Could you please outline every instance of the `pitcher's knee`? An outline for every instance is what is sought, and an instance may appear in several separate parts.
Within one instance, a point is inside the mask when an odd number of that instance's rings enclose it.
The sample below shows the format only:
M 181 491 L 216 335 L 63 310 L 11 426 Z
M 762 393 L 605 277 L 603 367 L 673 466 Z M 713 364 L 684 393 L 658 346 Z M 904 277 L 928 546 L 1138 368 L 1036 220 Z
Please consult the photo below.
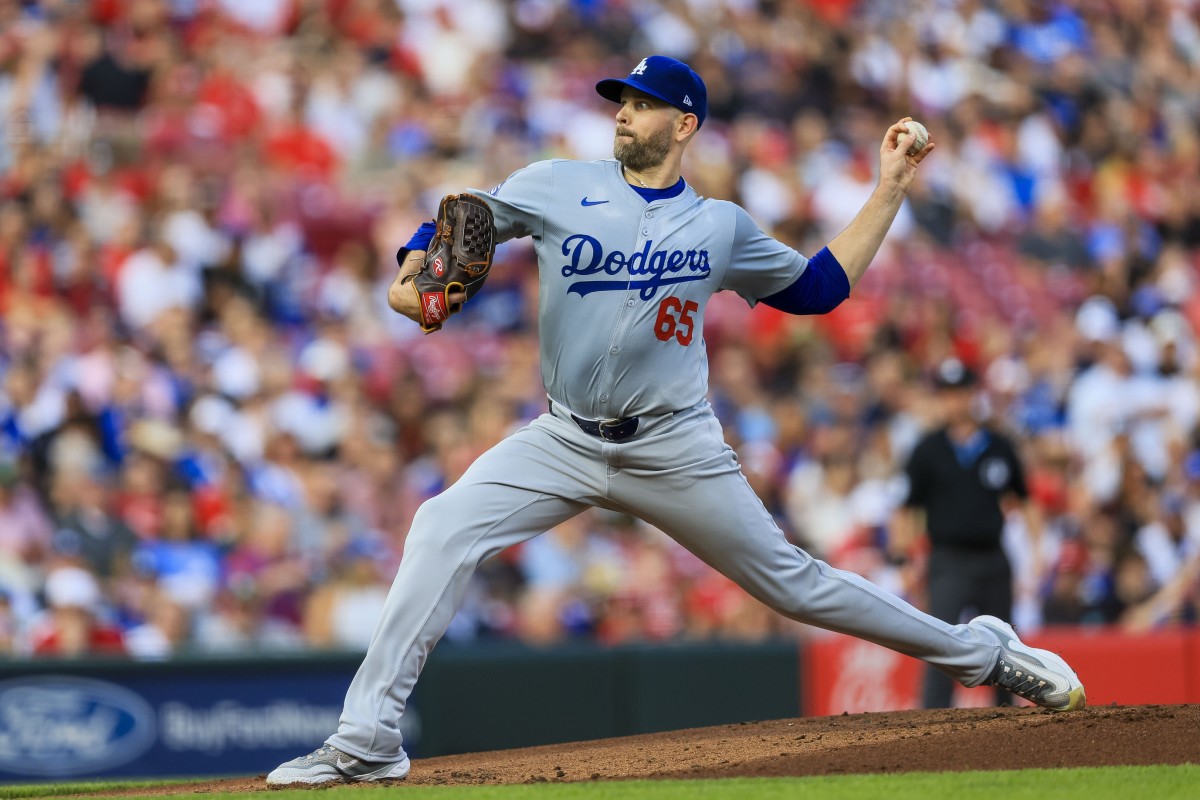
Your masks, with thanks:
M 462 506 L 451 501 L 443 494 L 424 501 L 416 513 L 404 546 L 405 552 L 434 551 L 441 553 L 458 552 L 469 548 L 478 535 L 474 521 L 462 514 Z
M 809 603 L 805 593 L 786 577 L 773 576 L 768 580 L 741 583 L 742 587 L 753 597 L 774 611 L 790 618 L 801 620 L 809 614 Z
M 798 621 L 805 621 L 812 616 L 811 608 L 804 598 L 794 592 L 784 591 L 774 597 L 767 603 L 772 609 L 785 616 Z
M 822 583 L 829 578 L 827 571 L 831 568 L 802 551 L 798 551 L 803 557 L 792 568 L 772 576 L 772 580 L 755 593 L 764 603 L 780 614 L 799 621 L 819 620 L 836 609 L 837 594 L 829 591 Z

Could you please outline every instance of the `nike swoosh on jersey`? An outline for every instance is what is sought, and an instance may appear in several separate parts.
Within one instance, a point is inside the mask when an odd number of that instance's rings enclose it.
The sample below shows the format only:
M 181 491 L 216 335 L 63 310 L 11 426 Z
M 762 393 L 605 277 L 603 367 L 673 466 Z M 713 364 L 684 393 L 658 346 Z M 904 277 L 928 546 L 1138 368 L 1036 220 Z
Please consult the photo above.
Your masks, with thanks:
M 585 207 L 608 203 L 611 202 L 607 200 L 595 201 L 589 201 L 585 196 L 581 201 L 581 206 Z

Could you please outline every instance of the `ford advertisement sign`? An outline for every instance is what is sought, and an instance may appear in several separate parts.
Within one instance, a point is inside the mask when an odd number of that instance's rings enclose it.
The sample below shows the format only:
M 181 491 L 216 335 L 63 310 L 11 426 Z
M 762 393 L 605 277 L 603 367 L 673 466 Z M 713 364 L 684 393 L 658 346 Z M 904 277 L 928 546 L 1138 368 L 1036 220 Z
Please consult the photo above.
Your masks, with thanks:
M 272 659 L 151 663 L 31 662 L 0 664 L 0 784 L 89 778 L 178 777 L 263 774 L 280 763 L 312 750 L 337 729 L 344 695 L 361 655 L 303 661 Z M 415 752 L 420 746 L 419 718 L 415 706 L 406 718 L 406 742 Z
M 0 770 L 27 776 L 74 776 L 106 771 L 126 764 L 142 755 L 153 746 L 156 736 L 155 712 L 148 703 L 136 694 L 115 684 L 93 679 L 65 676 L 24 678 L 0 683 Z

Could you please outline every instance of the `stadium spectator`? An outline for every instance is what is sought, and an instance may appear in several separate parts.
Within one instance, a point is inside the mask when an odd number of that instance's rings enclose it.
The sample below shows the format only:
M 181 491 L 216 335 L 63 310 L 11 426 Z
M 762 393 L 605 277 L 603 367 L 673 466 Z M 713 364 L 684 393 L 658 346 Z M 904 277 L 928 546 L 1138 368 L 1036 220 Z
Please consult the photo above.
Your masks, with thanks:
M 32 655 L 66 657 L 120 655 L 125 653 L 124 634 L 116 625 L 104 618 L 107 611 L 99 584 L 89 571 L 78 565 L 65 564 L 49 571 L 44 588 L 47 608 L 34 619 L 29 631 L 29 648 Z

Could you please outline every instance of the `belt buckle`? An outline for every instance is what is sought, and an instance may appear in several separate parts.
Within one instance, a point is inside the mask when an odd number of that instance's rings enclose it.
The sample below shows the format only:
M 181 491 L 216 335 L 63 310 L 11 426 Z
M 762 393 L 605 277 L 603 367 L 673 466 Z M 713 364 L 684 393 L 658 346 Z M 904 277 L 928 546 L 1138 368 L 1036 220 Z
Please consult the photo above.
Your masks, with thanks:
M 608 428 L 614 428 L 621 424 L 622 420 L 615 418 L 606 418 L 597 421 L 600 437 L 608 441 L 616 441 L 607 432 Z

